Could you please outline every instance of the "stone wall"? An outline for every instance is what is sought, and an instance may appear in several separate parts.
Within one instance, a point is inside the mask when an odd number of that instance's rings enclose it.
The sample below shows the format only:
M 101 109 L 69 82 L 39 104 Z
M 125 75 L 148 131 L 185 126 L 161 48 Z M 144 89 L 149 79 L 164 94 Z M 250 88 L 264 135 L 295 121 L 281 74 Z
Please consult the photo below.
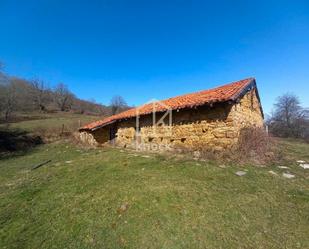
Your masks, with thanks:
M 88 144 L 94 146 L 100 145 L 98 143 L 90 132 L 84 131 L 83 131 L 79 133 L 79 139 L 83 142 L 81 143 Z
M 83 143 L 86 143 L 90 145 L 96 146 L 109 142 L 109 130 L 110 126 L 107 126 L 100 129 L 94 130 L 96 131 L 86 132 L 87 131 L 80 132 L 80 138 Z
M 142 149 L 160 148 L 165 149 L 183 148 L 195 150 L 202 150 L 206 149 L 213 150 L 220 150 L 231 147 L 237 142 L 241 128 L 252 126 L 263 126 L 263 120 L 259 101 L 254 88 L 246 94 L 238 103 L 223 103 L 212 106 L 205 106 L 189 109 L 184 109 L 177 111 L 173 111 L 172 116 L 172 126 L 165 125 L 157 126 L 153 126 L 152 114 L 140 117 L 140 128 L 139 135 L 136 137 L 136 118 L 122 121 L 117 124 L 117 135 L 116 144 L 123 147 L 134 147 L 137 145 Z M 102 133 L 98 133 L 93 137 L 98 137 L 98 142 L 106 142 L 106 137 L 104 134 L 108 133 L 108 127 L 100 129 Z M 163 114 L 157 114 L 158 121 Z M 164 123 L 168 124 L 167 116 Z

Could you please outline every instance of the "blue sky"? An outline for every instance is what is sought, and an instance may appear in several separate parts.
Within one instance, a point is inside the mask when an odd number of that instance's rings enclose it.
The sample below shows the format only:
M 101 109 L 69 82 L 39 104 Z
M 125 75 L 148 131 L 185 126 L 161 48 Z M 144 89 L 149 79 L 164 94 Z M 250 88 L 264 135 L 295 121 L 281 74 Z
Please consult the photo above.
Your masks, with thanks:
M 78 96 L 85 99 L 94 99 L 101 103 L 108 104 L 112 95 L 122 95 L 130 105 L 139 105 L 153 98 L 162 99 L 215 86 L 248 77 L 256 78 L 265 112 L 269 113 L 277 96 L 287 92 L 292 92 L 299 96 L 303 105 L 309 107 L 309 1 L 197 1 L 165 0 L 123 1 L 119 0 L 91 1 L 67 1 L 51 0 L 29 1 L 0 0 L 0 61 L 4 62 L 6 73 L 30 79 L 36 77 L 43 79 L 51 86 L 63 81 Z

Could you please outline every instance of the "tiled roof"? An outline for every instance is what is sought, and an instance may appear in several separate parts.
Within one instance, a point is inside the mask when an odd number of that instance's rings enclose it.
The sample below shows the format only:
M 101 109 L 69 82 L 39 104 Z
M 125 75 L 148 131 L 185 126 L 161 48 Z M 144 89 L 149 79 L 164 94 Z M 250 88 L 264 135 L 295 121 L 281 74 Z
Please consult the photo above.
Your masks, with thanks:
M 154 103 L 146 104 L 106 118 L 86 125 L 79 130 L 92 130 L 114 122 L 120 120 L 136 117 L 138 112 L 138 115 L 143 115 L 152 113 L 155 107 L 156 112 L 161 112 L 166 111 L 169 109 L 175 110 L 179 109 L 190 108 L 203 105 L 209 105 L 215 103 L 222 102 L 233 101 L 240 97 L 249 86 L 255 86 L 255 79 L 253 78 L 246 79 L 231 83 L 215 88 L 198 92 L 192 93 L 171 98 L 161 101 Z

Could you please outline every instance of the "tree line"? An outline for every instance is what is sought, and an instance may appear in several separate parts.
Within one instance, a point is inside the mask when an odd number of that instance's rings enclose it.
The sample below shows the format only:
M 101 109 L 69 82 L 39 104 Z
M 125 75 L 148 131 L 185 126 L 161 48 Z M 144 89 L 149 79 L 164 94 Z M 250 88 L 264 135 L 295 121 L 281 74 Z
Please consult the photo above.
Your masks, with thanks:
M 15 77 L 11 77 L 5 74 L 0 63 L 0 120 L 8 121 L 16 114 L 23 112 L 56 112 L 56 111 L 105 116 L 113 115 L 129 108 L 125 100 L 120 96 L 113 96 L 110 103 L 108 106 L 97 103 L 93 100 L 83 100 L 75 96 L 70 90 L 66 84 L 62 83 L 58 83 L 55 87 L 51 88 L 42 79 L 36 79 L 28 80 Z

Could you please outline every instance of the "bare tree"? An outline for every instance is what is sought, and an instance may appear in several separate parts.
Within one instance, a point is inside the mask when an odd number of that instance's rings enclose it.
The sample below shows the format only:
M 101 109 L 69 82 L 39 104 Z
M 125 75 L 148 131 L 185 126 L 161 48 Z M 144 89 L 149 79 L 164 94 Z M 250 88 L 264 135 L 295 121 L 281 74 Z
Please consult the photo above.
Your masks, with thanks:
M 306 108 L 302 109 L 299 116 L 296 120 L 296 126 L 295 124 L 296 132 L 296 136 L 305 139 L 308 143 L 309 141 L 309 108 Z
M 0 110 L 4 115 L 4 119 L 7 121 L 9 118 L 15 107 L 16 103 L 16 90 L 14 86 L 10 81 L 9 77 L 8 76 L 4 74 L 3 69 L 4 65 L 0 62 Z
M 69 90 L 67 86 L 65 84 L 61 83 L 59 83 L 56 87 L 54 93 L 55 97 L 55 101 L 61 111 L 66 111 L 70 109 L 71 109 L 72 104 L 74 96 Z
M 0 62 L 0 85 L 5 86 L 5 85 L 9 85 L 10 79 L 9 81 L 9 77 L 5 74 L 4 69 L 4 64 Z
M 5 122 L 6 120 L 7 122 L 16 106 L 16 89 L 14 85 L 13 84 L 9 84 L 8 86 L 3 87 L 3 93 L 1 99 L 1 109 L 4 115 Z
M 278 97 L 277 101 L 274 106 L 275 108 L 274 112 L 269 122 L 270 126 L 271 132 L 275 135 L 286 137 L 301 137 L 305 127 L 307 123 L 306 118 L 306 113 L 304 109 L 300 105 L 298 97 L 290 93 Z
M 1 61 L 0 63 L 0 114 L 3 111 L 4 105 L 5 90 L 5 86 L 2 83 L 2 76 L 3 78 L 2 74 L 3 76 L 2 72 L 3 68 Z
M 3 80 L 4 74 L 2 73 L 3 69 L 3 65 L 0 61 L 0 113 L 2 113 L 4 109 L 5 97 L 6 87 L 4 85 Z
M 37 79 L 30 81 L 31 87 L 31 96 L 33 100 L 33 102 L 37 109 L 38 109 L 41 111 L 45 111 L 46 109 L 47 100 L 48 96 L 48 93 L 46 85 L 44 81 Z
M 92 103 L 90 103 L 87 101 L 82 100 L 77 98 L 75 98 L 73 102 L 73 104 L 72 109 L 76 112 L 82 114 L 86 114 L 91 113 L 91 111 Z
M 112 98 L 110 103 L 112 115 L 116 114 L 123 110 L 127 108 L 127 104 L 123 97 L 118 95 L 117 95 Z
M 7 120 L 14 110 L 19 113 L 26 112 L 44 111 L 48 109 L 60 109 L 61 111 L 65 111 L 69 110 L 80 113 L 103 115 L 105 116 L 110 114 L 110 107 L 97 103 L 93 100 L 86 101 L 78 98 L 73 95 L 65 84 L 61 83 L 57 85 L 54 89 L 49 89 L 44 81 L 39 79 L 29 80 L 17 77 L 9 77 L 4 71 L 4 66 L 0 61 L 0 117 L 3 115 Z M 116 101 L 120 107 L 126 104 L 121 99 L 120 101 Z M 119 110 L 118 106 L 115 111 Z
M 20 78 L 14 77 L 10 77 L 10 82 L 11 88 L 15 89 L 15 107 L 14 109 L 19 112 L 28 111 L 33 111 L 34 109 L 33 102 L 31 96 L 31 86 L 28 81 Z
M 293 120 L 295 120 L 299 115 L 302 108 L 300 107 L 300 103 L 298 97 L 292 94 L 286 94 L 284 95 L 279 97 L 277 101 L 277 103 L 275 103 L 275 114 L 276 118 L 282 122 L 286 127 L 291 128 L 292 126 Z
M 5 103 L 6 87 L 0 84 L 0 112 L 1 114 L 4 110 Z

